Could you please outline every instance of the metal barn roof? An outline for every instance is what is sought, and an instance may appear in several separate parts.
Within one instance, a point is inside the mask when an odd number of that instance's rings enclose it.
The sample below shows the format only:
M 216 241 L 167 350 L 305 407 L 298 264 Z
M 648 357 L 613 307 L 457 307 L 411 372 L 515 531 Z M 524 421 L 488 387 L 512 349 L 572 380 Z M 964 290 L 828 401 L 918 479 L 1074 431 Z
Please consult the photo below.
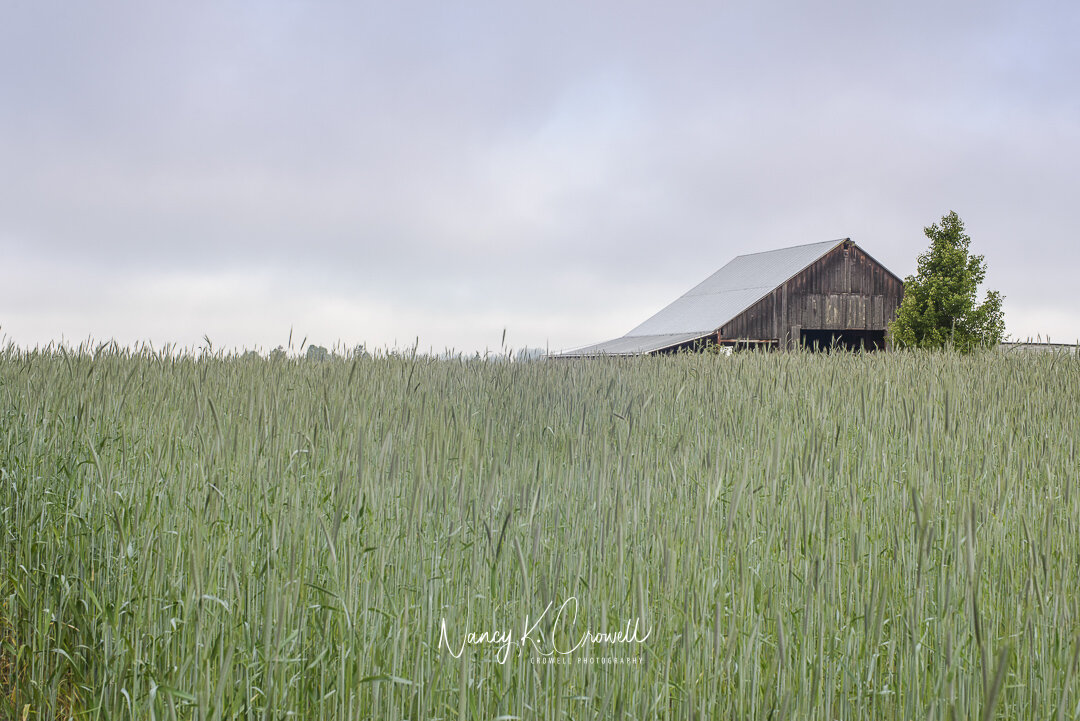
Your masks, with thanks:
M 559 355 L 566 356 L 621 355 L 639 355 L 673 347 L 703 337 L 699 332 L 692 333 L 650 335 L 640 336 L 627 336 L 565 352 Z
M 779 286 L 816 261 L 844 240 L 839 239 L 738 256 L 673 302 L 620 338 L 565 352 L 562 356 L 610 355 L 632 355 L 648 353 L 672 347 L 710 335 Z

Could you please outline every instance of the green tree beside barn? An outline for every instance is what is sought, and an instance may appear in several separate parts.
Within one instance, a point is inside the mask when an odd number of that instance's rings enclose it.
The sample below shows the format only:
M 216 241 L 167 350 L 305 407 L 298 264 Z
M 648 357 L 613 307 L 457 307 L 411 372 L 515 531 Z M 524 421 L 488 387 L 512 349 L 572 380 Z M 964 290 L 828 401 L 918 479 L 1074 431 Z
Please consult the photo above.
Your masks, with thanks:
M 978 286 L 985 280 L 986 264 L 983 256 L 968 253 L 971 239 L 965 232 L 963 222 L 953 210 L 936 223 L 923 230 L 931 242 L 929 249 L 918 257 L 918 273 L 905 278 L 903 298 L 896 319 L 889 327 L 891 342 L 898 347 L 939 348 L 951 346 L 962 352 L 995 345 L 1004 339 L 1003 295 L 996 291 L 989 291 L 982 302 L 978 303 Z

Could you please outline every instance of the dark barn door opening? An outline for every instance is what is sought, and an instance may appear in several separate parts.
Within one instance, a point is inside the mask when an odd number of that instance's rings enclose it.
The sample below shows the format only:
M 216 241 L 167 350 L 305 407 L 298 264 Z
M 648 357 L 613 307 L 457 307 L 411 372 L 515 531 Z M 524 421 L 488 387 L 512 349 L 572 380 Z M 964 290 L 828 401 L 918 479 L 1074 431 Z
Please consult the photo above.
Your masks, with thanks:
M 869 351 L 884 349 L 885 345 L 885 330 L 838 330 L 816 329 L 802 329 L 801 334 L 801 342 L 803 346 L 815 350 L 827 351 L 834 348 L 845 350 L 865 350 Z

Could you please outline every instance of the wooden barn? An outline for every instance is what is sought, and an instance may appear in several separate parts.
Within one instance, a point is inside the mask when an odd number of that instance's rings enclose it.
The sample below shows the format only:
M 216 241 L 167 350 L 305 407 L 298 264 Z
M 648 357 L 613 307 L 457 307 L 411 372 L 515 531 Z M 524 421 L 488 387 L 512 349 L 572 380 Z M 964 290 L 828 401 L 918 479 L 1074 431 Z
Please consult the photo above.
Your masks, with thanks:
M 791 348 L 797 346 L 883 349 L 887 325 L 895 318 L 903 293 L 903 281 L 847 238 L 739 256 L 624 336 L 563 353 L 559 357 L 654 354 L 708 346 Z

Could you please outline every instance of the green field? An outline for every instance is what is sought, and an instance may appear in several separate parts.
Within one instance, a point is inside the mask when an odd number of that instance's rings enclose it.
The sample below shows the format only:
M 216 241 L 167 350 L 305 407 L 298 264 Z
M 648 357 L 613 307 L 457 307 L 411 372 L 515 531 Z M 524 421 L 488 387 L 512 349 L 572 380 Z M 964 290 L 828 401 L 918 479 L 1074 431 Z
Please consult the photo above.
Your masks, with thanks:
M 611 719 L 871 719 L 1080 718 L 1080 463 L 1080 358 L 1065 355 L 831 354 L 692 355 L 599 362 L 484 363 L 392 357 L 307 361 L 215 356 L 177 357 L 119 350 L 32 353 L 9 348 L 0 360 L 0 718 L 217 719 Z M 511 633 L 511 644 L 462 644 L 466 632 Z M 638 623 L 642 643 L 603 637 Z

